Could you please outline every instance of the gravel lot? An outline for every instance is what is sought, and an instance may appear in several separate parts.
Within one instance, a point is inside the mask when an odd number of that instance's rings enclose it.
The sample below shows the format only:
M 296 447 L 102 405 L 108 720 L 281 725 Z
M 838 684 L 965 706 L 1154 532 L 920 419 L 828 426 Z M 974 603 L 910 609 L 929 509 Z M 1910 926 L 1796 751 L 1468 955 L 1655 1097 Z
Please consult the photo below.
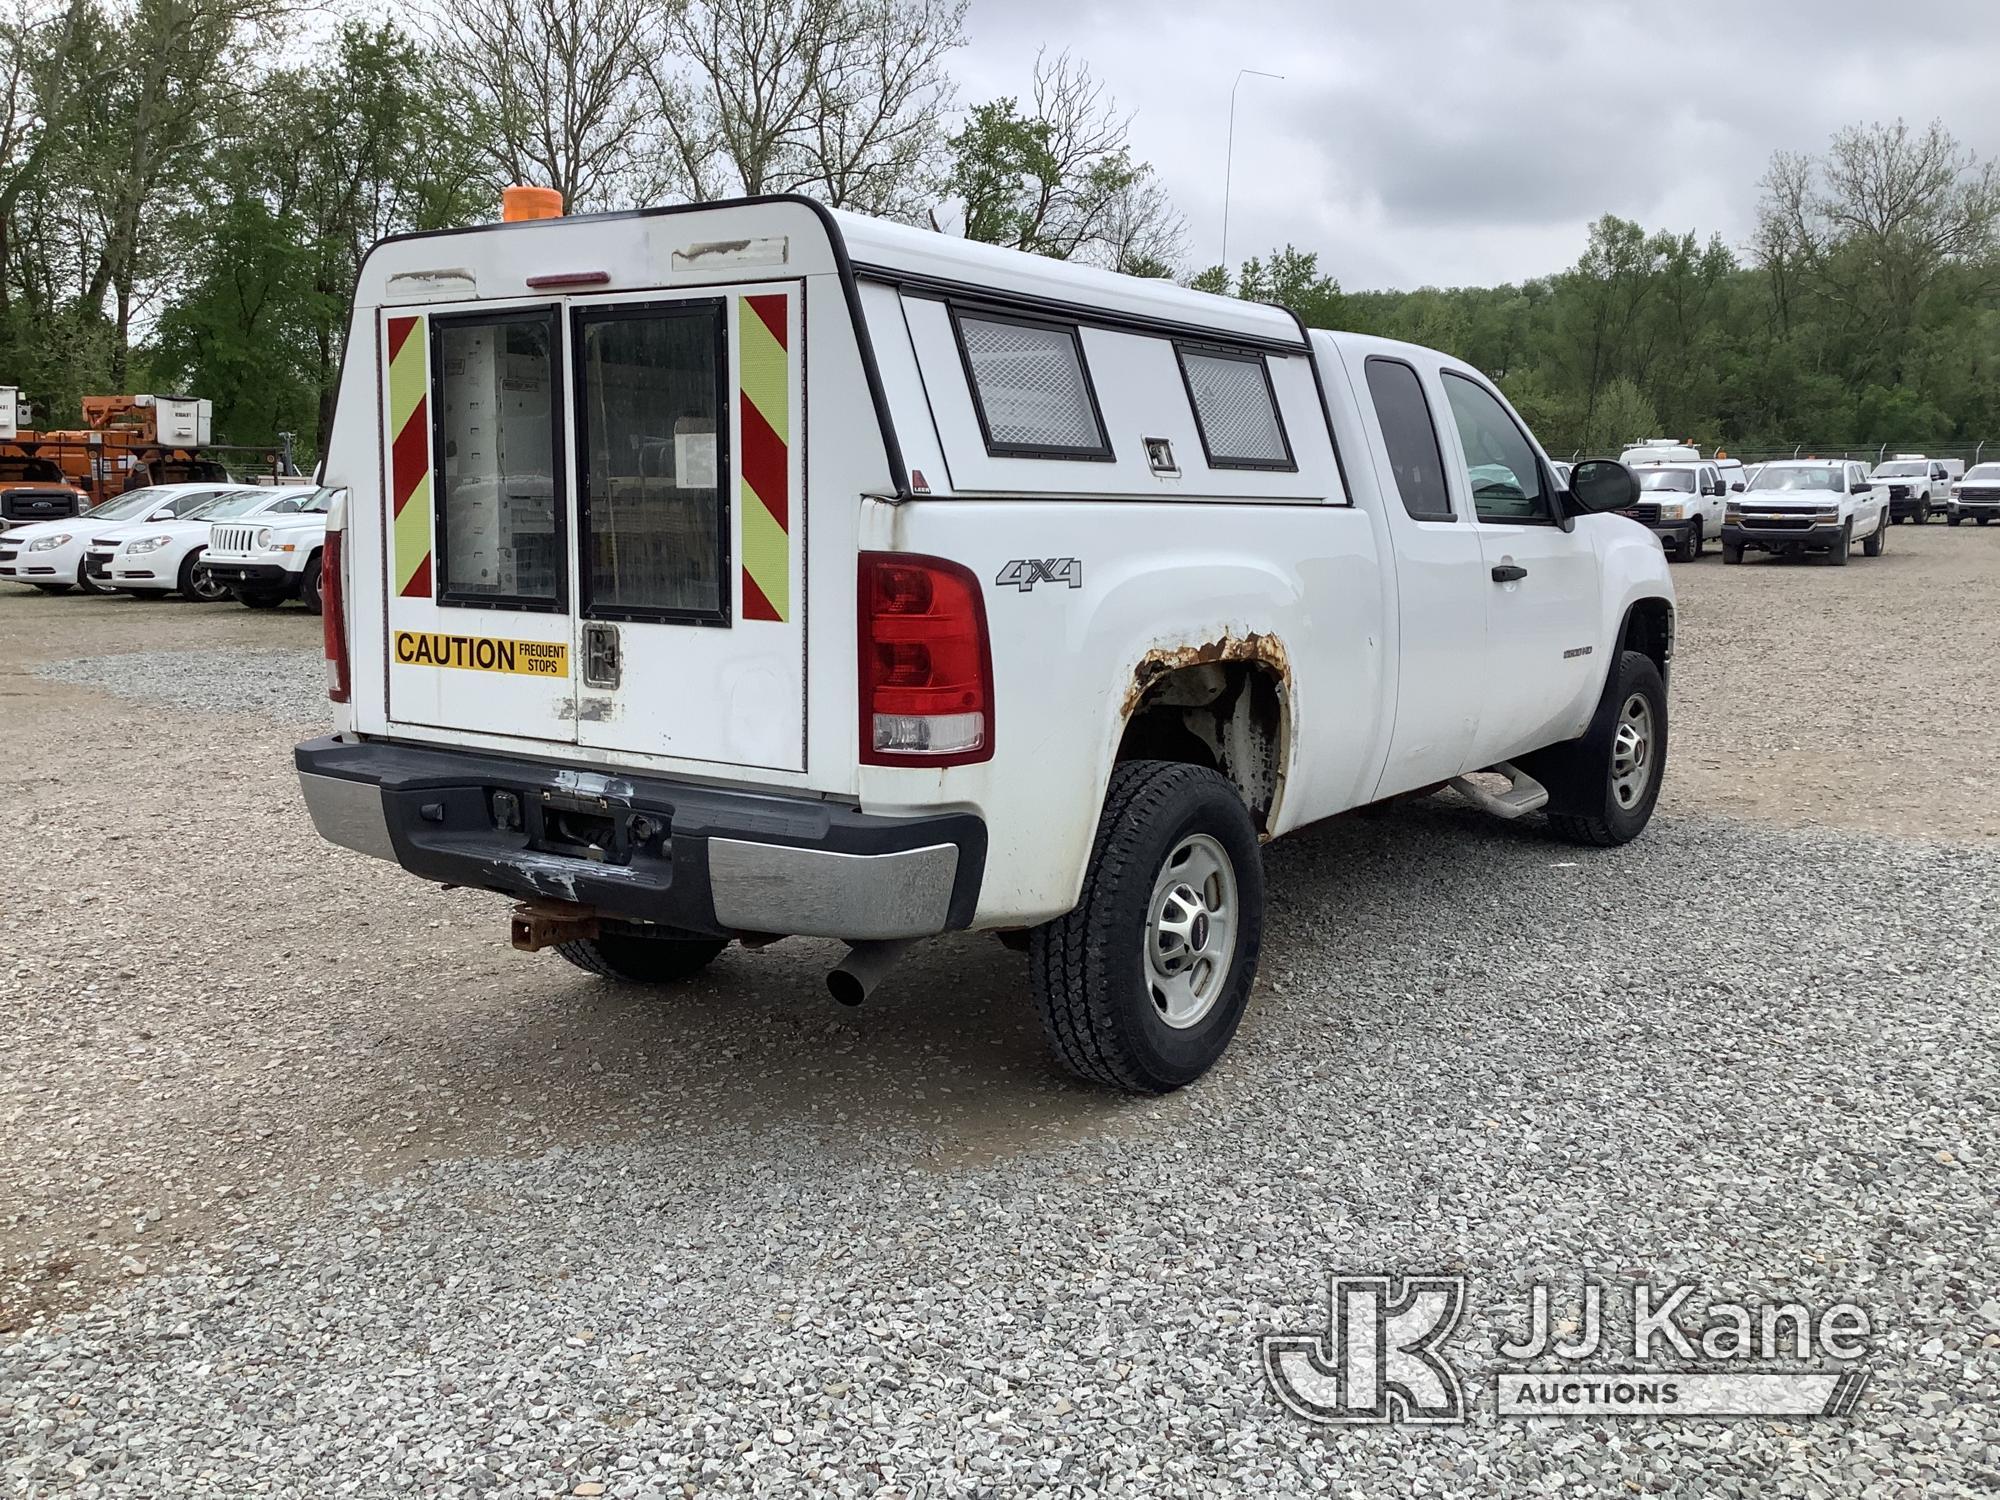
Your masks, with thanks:
M 851 1014 L 823 997 L 830 943 L 730 953 L 687 992 L 651 998 L 505 947 L 504 902 L 430 887 L 316 840 L 296 802 L 288 753 L 321 702 L 308 616 L 0 592 L 0 778 L 15 833 L 0 851 L 0 1338 L 0 1495 L 843 1493 L 1973 1495 L 2000 1486 L 2000 1251 L 1992 1106 L 2000 1094 L 2000 816 L 1984 748 L 2000 740 L 2000 532 L 1899 528 L 1885 558 L 1832 568 L 1685 566 L 1673 768 L 1660 820 L 1628 850 L 1581 853 L 1444 800 L 1339 822 L 1273 847 L 1265 982 L 1236 1048 L 1204 1083 L 1162 1102 L 1119 1099 L 1066 1084 L 1044 1062 L 1019 957 L 980 937 L 929 944 Z M 1491 1411 L 1495 1339 L 1519 1328 L 1528 1283 L 1694 1282 L 1715 1298 L 1861 1303 L 1874 1317 L 1868 1392 L 1851 1420 L 1501 1421 Z M 1257 1336 L 1322 1325 L 1328 1272 L 1464 1271 L 1472 1303 L 1452 1347 L 1479 1408 L 1465 1427 L 1321 1429 L 1283 1413 L 1260 1384 Z

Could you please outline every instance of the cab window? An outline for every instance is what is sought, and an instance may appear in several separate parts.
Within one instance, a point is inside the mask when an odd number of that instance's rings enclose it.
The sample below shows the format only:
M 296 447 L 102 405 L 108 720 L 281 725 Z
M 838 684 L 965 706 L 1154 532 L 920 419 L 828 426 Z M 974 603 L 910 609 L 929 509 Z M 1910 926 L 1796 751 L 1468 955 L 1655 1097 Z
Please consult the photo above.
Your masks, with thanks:
M 1482 521 L 1521 523 L 1549 522 L 1552 518 L 1537 459 L 1531 444 L 1499 400 L 1481 385 L 1447 370 L 1442 379 L 1461 444 L 1476 515 Z

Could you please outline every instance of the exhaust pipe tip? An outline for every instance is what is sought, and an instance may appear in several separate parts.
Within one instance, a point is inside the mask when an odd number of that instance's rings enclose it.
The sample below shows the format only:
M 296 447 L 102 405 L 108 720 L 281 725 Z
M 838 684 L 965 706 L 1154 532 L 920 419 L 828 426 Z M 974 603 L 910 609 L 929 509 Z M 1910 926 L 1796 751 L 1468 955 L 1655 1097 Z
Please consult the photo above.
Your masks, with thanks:
M 913 939 L 867 940 L 850 943 L 848 953 L 826 976 L 827 987 L 833 999 L 844 1006 L 859 1007 L 910 947 Z

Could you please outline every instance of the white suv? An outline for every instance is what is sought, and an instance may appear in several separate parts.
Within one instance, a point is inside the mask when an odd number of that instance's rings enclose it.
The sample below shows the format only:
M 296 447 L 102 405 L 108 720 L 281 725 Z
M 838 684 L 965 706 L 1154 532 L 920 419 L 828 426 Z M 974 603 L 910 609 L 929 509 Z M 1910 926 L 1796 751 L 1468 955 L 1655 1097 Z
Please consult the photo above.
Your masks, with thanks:
M 1857 461 L 1809 459 L 1770 462 L 1760 467 L 1743 494 L 1729 497 L 1722 534 L 1724 563 L 1740 564 L 1747 549 L 1788 556 L 1818 553 L 1832 566 L 1846 565 L 1853 542 L 1861 542 L 1865 556 L 1880 556 L 1891 519 L 1887 488 L 1872 481 L 1865 465 Z
M 327 515 L 336 491 L 323 488 L 316 490 L 291 514 L 271 513 L 245 520 L 218 521 L 212 524 L 203 563 L 210 586 L 225 589 L 243 605 L 255 609 L 273 609 L 288 599 L 298 599 L 313 615 L 321 612 L 321 562 Z

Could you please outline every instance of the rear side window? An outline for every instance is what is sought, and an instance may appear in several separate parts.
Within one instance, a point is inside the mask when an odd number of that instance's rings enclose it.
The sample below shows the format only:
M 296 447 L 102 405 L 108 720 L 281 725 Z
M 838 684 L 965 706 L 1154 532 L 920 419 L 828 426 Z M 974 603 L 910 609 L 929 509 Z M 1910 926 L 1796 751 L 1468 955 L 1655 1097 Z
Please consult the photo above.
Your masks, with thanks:
M 1098 460 L 1112 459 L 1075 326 L 953 309 L 953 320 L 987 449 L 994 456 Z
M 1454 516 L 1445 479 L 1444 466 L 1431 411 L 1419 377 L 1412 367 L 1400 361 L 1373 356 L 1366 361 L 1367 380 L 1402 503 L 1410 517 L 1423 520 L 1452 520 Z
M 1542 488 L 1539 465 L 1529 441 L 1496 397 L 1473 381 L 1446 370 L 1443 382 L 1465 457 L 1476 514 L 1480 520 L 1498 522 L 1549 522 L 1552 518 Z
M 432 350 L 439 601 L 450 605 L 504 604 L 519 608 L 564 608 L 560 489 L 556 464 L 555 323 L 552 309 L 463 318 L 435 319 Z
M 1220 469 L 1296 469 L 1277 407 L 1268 367 L 1261 355 L 1176 345 L 1176 351 L 1209 466 Z

